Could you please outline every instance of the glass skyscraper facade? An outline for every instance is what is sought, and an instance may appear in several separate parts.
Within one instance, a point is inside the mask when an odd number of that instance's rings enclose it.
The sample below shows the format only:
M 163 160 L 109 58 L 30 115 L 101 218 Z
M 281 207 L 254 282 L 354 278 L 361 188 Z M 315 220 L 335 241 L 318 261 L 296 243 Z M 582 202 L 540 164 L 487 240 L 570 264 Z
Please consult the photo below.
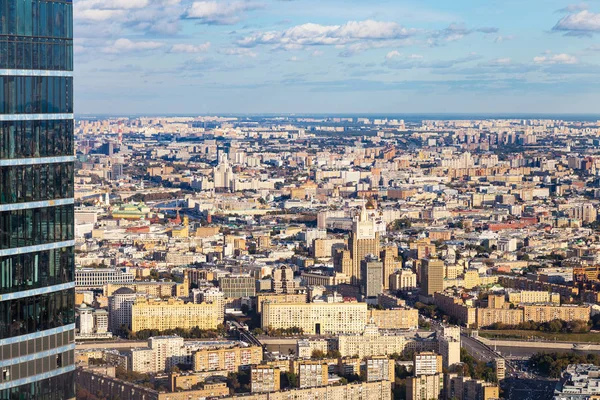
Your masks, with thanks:
M 73 67 L 72 0 L 0 0 L 0 399 L 74 399 L 74 340 L 75 324 L 74 285 L 73 126 Z

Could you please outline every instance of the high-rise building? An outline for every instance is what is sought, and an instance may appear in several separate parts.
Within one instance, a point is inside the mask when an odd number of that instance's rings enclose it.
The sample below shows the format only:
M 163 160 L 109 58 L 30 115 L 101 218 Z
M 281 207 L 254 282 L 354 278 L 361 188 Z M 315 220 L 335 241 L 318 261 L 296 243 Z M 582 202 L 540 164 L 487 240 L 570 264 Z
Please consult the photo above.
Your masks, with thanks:
M 376 299 L 378 294 L 383 293 L 383 264 L 375 255 L 369 255 L 361 261 L 361 292 L 364 299 Z
M 0 2 L 0 266 L 2 273 L 0 284 L 0 350 L 3 354 L 0 381 L 0 398 L 39 399 L 74 399 L 74 341 L 75 335 L 73 167 L 74 163 L 73 118 L 72 1 L 4 0 Z
M 437 259 L 424 259 L 422 262 L 421 272 L 422 270 L 421 283 L 421 294 L 428 296 L 433 296 L 437 292 L 442 292 L 444 289 L 444 261 Z
M 375 231 L 375 224 L 373 220 L 369 218 L 366 209 L 364 205 L 359 215 L 355 217 L 352 226 L 352 231 L 350 235 L 349 245 L 349 249 L 351 261 L 351 271 L 341 271 L 351 277 L 351 283 L 359 287 L 361 280 L 361 263 L 369 254 L 378 255 L 380 252 L 379 233 Z

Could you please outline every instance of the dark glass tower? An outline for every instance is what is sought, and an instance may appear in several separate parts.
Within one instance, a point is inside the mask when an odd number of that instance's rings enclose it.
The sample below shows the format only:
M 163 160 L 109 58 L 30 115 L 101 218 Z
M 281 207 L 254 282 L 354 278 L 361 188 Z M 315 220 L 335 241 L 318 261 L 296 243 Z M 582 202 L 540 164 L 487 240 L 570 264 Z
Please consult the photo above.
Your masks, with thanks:
M 73 165 L 74 161 L 73 128 L 72 0 L 0 0 L 0 399 L 74 399 L 74 282 Z

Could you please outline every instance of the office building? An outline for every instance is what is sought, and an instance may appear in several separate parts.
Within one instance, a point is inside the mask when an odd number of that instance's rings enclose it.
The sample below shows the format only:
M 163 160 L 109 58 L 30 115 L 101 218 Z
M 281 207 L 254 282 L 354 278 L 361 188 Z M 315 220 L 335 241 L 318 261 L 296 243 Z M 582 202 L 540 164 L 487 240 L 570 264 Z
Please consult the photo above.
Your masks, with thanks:
M 403 269 L 393 273 L 389 277 L 389 286 L 390 290 L 395 291 L 409 291 L 413 290 L 417 288 L 417 276 L 412 270 L 408 269 Z
M 135 278 L 134 273 L 130 272 L 123 268 L 83 268 L 75 270 L 75 280 L 77 288 L 86 289 L 102 289 L 104 285 L 111 283 L 122 283 L 133 282 Z
M 382 279 L 384 290 L 390 289 L 390 276 L 396 271 L 401 269 L 402 265 L 401 261 L 398 261 L 398 248 L 394 246 L 390 246 L 392 247 L 387 247 L 381 250 L 379 255 L 383 265 L 382 275 Z
M 294 279 L 294 272 L 292 268 L 288 266 L 283 266 L 272 271 L 272 292 L 279 294 L 290 294 L 294 293 L 298 283 Z
M 0 35 L 2 41 L 0 59 L 0 224 L 0 264 L 2 271 L 0 291 L 0 349 L 2 353 L 2 373 L 0 377 L 0 398 L 47 399 L 74 399 L 75 296 L 74 289 L 74 189 L 72 13 L 72 1 L 52 2 L 7 0 L 0 3 Z
M 339 250 L 334 253 L 334 264 L 336 271 L 344 274 L 349 277 L 352 285 L 360 286 L 361 282 L 361 262 L 369 255 L 376 255 L 380 254 L 380 247 L 379 234 L 375 228 L 375 222 L 369 218 L 366 208 L 363 206 L 361 212 L 353 219 L 351 231 L 347 250 Z
M 223 277 L 219 279 L 219 286 L 221 290 L 224 294 L 225 298 L 232 299 L 240 298 L 245 297 L 254 297 L 256 293 L 256 282 L 255 278 L 248 276 L 229 276 L 227 277 Z
M 442 292 L 444 289 L 444 261 L 437 259 L 423 259 L 421 269 L 422 273 L 421 280 L 421 294 L 428 296 L 433 296 L 437 292 Z

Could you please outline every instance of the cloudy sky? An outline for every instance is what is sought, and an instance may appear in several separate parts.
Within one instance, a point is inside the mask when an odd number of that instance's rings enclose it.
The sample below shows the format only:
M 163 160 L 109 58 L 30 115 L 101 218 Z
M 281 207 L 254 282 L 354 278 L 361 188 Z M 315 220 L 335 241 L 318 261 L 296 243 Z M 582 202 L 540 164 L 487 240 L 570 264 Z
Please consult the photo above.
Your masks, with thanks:
M 76 112 L 80 114 L 145 114 L 168 113 L 193 114 L 238 113 L 527 113 L 600 113 L 600 0 L 577 3 L 554 0 L 280 0 L 74 0 L 75 42 Z

